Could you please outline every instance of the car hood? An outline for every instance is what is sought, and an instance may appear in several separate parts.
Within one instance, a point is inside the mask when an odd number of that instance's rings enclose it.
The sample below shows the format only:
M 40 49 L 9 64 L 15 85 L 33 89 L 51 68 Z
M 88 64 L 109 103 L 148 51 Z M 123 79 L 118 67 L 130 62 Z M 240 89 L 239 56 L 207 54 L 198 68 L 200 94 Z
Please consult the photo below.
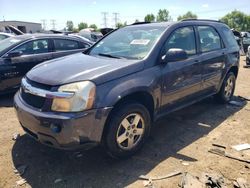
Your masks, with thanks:
M 132 60 L 120 59 L 101 57 L 100 56 L 94 57 L 81 53 L 72 55 L 63 57 L 51 60 L 38 65 L 28 72 L 26 76 L 29 79 L 36 82 L 48 85 L 55 86 L 79 81 L 90 80 L 98 85 L 111 80 L 131 74 L 138 71 L 142 70 L 144 66 L 144 62 L 137 60 Z

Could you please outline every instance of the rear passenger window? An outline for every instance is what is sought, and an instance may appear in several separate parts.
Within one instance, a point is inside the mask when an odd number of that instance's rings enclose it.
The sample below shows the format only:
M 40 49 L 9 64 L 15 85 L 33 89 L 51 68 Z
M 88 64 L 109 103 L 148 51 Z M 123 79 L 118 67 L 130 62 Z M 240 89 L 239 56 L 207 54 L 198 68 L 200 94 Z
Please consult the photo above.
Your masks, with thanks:
M 202 53 L 203 52 L 207 52 L 215 50 L 221 49 L 222 45 L 221 44 L 221 39 L 219 35 L 214 28 L 213 28 L 209 26 L 198 26 L 198 31 L 200 39 L 200 44 Z
M 79 49 L 79 46 L 77 41 L 70 40 L 60 39 L 54 39 L 55 52 L 56 51 L 61 51 L 70 50 Z
M 231 47 L 238 47 L 238 44 L 236 40 L 235 39 L 233 32 L 229 29 L 225 27 L 222 28 L 223 35 L 224 33 L 225 39 L 226 41 L 230 48 Z
M 169 39 L 165 45 L 164 49 L 165 53 L 170 49 L 172 48 L 176 48 L 183 49 L 188 55 L 192 55 L 196 54 L 195 36 L 194 31 L 192 27 L 185 27 L 178 29 L 174 31 L 171 35 Z

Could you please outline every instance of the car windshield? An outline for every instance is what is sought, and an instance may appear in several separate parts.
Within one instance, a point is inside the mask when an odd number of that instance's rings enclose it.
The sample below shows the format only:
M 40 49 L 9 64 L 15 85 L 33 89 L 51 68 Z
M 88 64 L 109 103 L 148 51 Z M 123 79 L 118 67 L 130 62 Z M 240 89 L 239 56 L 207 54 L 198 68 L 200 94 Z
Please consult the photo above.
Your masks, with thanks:
M 97 45 L 93 47 L 89 53 L 89 55 L 91 55 L 96 56 L 96 55 L 109 57 L 111 58 L 115 58 L 138 59 L 142 59 L 146 56 L 147 56 L 150 51 L 158 39 L 166 28 L 164 27 L 154 27 L 150 26 L 138 27 L 133 26 L 131 27 L 126 27 L 118 30 L 112 33 L 100 41 Z
M 11 37 L 6 39 L 5 39 L 1 41 L 0 42 L 0 54 L 2 54 L 2 52 L 6 50 L 8 48 L 15 44 L 20 42 L 22 40 L 20 39 L 15 38 Z

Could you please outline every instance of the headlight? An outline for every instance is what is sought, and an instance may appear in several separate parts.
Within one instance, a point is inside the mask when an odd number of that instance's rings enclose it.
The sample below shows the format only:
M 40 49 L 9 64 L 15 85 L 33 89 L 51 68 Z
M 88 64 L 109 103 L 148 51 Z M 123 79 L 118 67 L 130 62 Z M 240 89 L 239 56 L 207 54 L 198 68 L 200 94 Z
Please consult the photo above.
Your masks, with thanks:
M 55 98 L 53 99 L 52 108 L 53 111 L 66 112 L 77 112 L 89 109 L 93 107 L 93 105 L 95 97 L 95 91 L 96 89 L 95 84 L 89 81 L 85 81 L 81 82 L 73 83 L 61 86 L 58 90 L 60 92 L 67 92 L 74 93 L 73 97 L 69 98 Z

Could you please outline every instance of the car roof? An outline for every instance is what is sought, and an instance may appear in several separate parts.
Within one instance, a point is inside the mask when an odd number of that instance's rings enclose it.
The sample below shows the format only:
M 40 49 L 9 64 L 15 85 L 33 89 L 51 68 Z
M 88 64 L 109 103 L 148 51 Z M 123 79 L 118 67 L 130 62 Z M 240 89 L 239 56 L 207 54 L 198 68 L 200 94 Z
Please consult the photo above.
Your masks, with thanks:
M 186 23 L 187 24 L 197 24 L 212 25 L 210 24 L 217 25 L 226 25 L 225 23 L 218 21 L 214 20 L 200 19 L 184 19 L 186 20 L 177 21 L 161 22 L 143 22 L 137 23 L 127 26 L 128 27 L 160 27 L 169 27 L 173 25 L 182 25 Z
M 8 37 L 14 36 L 14 35 L 10 33 L 0 32 L 0 35 L 10 36 Z
M 168 26 L 173 25 L 179 22 L 169 21 L 171 22 L 145 22 L 135 23 L 131 25 L 125 26 L 128 27 L 170 27 Z
M 74 36 L 70 36 L 61 34 L 47 34 L 37 33 L 35 34 L 27 34 L 14 36 L 14 38 L 21 40 L 37 39 L 46 38 L 57 38 L 72 39 L 80 41 L 85 41 L 82 39 L 78 38 Z M 85 42 L 87 42 L 86 40 Z

